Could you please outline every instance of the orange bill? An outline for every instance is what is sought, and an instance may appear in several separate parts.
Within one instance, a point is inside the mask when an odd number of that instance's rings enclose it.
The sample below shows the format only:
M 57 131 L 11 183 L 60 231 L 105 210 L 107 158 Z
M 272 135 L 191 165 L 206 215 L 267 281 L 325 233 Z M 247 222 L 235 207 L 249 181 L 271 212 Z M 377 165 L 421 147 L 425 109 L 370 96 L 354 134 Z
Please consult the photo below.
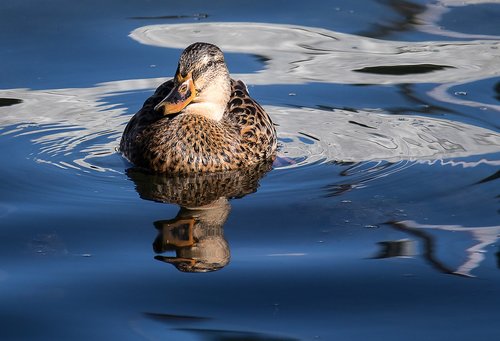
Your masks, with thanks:
M 178 85 L 174 87 L 171 91 L 155 108 L 156 111 L 159 111 L 166 115 L 178 113 L 184 109 L 196 96 L 196 91 L 192 76 L 190 72 L 184 79 L 177 75 Z

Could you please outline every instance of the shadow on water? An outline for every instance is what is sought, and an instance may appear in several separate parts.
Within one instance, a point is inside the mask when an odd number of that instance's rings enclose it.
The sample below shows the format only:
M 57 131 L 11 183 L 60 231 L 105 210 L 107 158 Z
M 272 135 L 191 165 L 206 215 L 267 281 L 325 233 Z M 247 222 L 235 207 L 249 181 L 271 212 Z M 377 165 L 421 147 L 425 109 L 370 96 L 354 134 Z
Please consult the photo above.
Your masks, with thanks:
M 157 313 L 144 313 L 144 316 L 152 320 L 160 322 L 169 325 L 177 326 L 173 329 L 180 332 L 185 332 L 199 337 L 201 340 L 208 341 L 290 341 L 295 341 L 299 339 L 254 332 L 235 330 L 210 329 L 187 327 L 178 327 L 182 324 L 202 323 L 211 319 L 203 317 L 195 316 L 176 315 Z
M 353 72 L 360 72 L 376 74 L 387 75 L 405 75 L 416 74 L 429 73 L 435 71 L 443 70 L 447 68 L 454 68 L 451 66 L 446 65 L 424 64 L 415 64 L 411 65 L 399 65 L 389 66 L 391 65 L 380 66 L 366 67 L 359 69 L 354 69 Z
M 231 209 L 229 199 L 240 198 L 257 190 L 260 180 L 272 167 L 272 163 L 265 163 L 256 167 L 236 171 L 207 174 L 198 174 L 191 176 L 171 176 L 163 174 L 152 174 L 140 169 L 132 168 L 127 170 L 127 175 L 135 184 L 136 189 L 142 199 L 179 205 L 180 209 L 175 218 L 156 221 L 153 223 L 159 234 L 153 243 L 153 249 L 158 255 L 174 250 L 175 256 L 156 255 L 155 259 L 174 265 L 179 270 L 183 272 L 207 272 L 219 270 L 228 264 L 230 260 L 230 248 L 224 237 L 223 228 Z
M 192 333 L 201 337 L 205 341 L 292 341 L 299 340 L 294 338 L 280 337 L 266 334 L 251 332 L 234 331 L 224 330 L 197 329 L 196 329 L 194 328 L 186 328 L 177 330 Z
M 0 107 L 10 106 L 22 103 L 22 101 L 21 99 L 9 98 L 0 98 Z

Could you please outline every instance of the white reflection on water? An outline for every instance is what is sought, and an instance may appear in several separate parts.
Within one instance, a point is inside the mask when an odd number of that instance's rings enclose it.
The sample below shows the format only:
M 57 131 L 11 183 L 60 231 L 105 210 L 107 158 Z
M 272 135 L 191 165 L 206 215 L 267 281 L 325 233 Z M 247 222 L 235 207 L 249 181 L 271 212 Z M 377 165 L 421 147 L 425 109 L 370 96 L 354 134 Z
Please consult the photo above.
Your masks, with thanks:
M 446 90 L 452 85 L 493 77 L 500 74 L 500 58 L 496 52 L 500 45 L 500 41 L 478 40 L 463 42 L 392 42 L 340 33 L 318 28 L 260 23 L 198 23 L 194 24 L 158 25 L 137 28 L 129 36 L 144 44 L 181 49 L 195 41 L 205 41 L 217 44 L 226 52 L 238 52 L 266 57 L 265 69 L 253 74 L 235 74 L 234 78 L 261 85 L 319 82 L 350 84 L 366 84 L 435 83 L 442 84 L 430 93 L 443 101 L 451 101 Z M 319 161 L 336 161 L 359 162 L 373 160 L 397 161 L 411 160 L 456 162 L 450 159 L 496 152 L 500 151 L 500 135 L 494 131 L 464 123 L 441 119 L 407 115 L 388 115 L 377 109 L 366 109 L 355 112 L 343 110 L 328 110 L 266 106 L 277 125 L 282 144 L 281 155 L 297 160 L 291 167 Z M 24 89 L 0 90 L 0 97 L 22 99 L 22 103 L 0 108 L 0 134 L 31 134 L 33 142 L 40 145 L 40 152 L 36 157 L 37 162 L 48 162 L 64 168 L 94 169 L 102 171 L 114 169 L 95 165 L 94 159 L 114 154 L 124 125 L 130 118 L 125 107 L 113 103 L 113 97 L 143 90 L 145 100 L 151 91 L 166 79 L 143 79 L 118 81 L 99 84 L 92 88 L 62 89 L 39 91 Z M 444 66 L 431 72 L 412 74 L 367 73 L 355 71 L 366 68 L 422 64 Z M 500 111 L 500 106 L 486 103 L 459 103 L 466 105 L 478 105 Z M 481 159 L 481 163 L 500 164 L 497 160 Z
M 144 44 L 181 49 L 191 43 L 198 41 L 210 42 L 219 46 L 226 52 L 244 53 L 262 56 L 266 59 L 265 70 L 251 74 L 233 75 L 251 84 L 267 85 L 272 84 L 301 84 L 313 82 L 351 84 L 451 83 L 447 88 L 459 84 L 467 83 L 500 75 L 500 57 L 497 51 L 500 47 L 500 40 L 479 40 L 451 42 L 401 42 L 381 40 L 336 32 L 324 29 L 300 26 L 257 23 L 196 23 L 198 24 L 155 25 L 138 28 L 131 33 L 130 37 Z M 396 67 L 402 65 L 428 65 L 445 66 L 441 70 L 425 73 L 397 74 L 379 74 L 355 71 L 371 67 Z M 429 93 L 444 102 L 455 102 L 454 98 L 443 96 L 443 91 Z M 480 104 L 486 108 L 500 110 L 500 105 Z M 464 101 L 459 104 L 468 105 Z
M 497 152 L 500 147 L 500 135 L 488 129 L 462 123 L 433 118 L 405 115 L 388 115 L 375 111 L 361 110 L 355 113 L 344 110 L 324 110 L 308 108 L 289 108 L 273 106 L 265 106 L 278 126 L 278 134 L 283 141 L 280 154 L 289 158 L 302 160 L 288 167 L 298 166 L 320 161 L 334 161 L 357 162 L 372 160 L 384 160 L 394 162 L 401 160 L 449 160 L 474 155 L 479 155 Z M 35 161 L 52 163 L 64 168 L 73 167 L 103 171 L 107 170 L 93 163 L 93 159 L 114 154 L 124 126 L 130 117 L 123 107 L 107 104 L 106 98 L 158 84 L 158 80 L 132 81 L 105 83 L 89 89 L 60 89 L 49 92 L 25 90 L 0 91 L 0 97 L 14 97 L 24 100 L 21 104 L 9 107 L 0 107 L 1 134 L 33 135 L 32 142 L 40 146 L 40 151 Z M 500 165 L 500 161 L 490 160 L 486 158 L 478 162 Z
M 450 273 L 469 277 L 473 277 L 472 271 L 478 267 L 485 258 L 486 248 L 496 242 L 500 236 L 500 226 L 476 227 L 466 227 L 454 225 L 436 225 L 422 224 L 412 221 L 402 221 L 393 224 L 395 227 L 401 230 L 417 236 L 424 241 L 425 246 L 423 252 L 430 262 L 438 266 L 442 270 L 446 269 Z M 435 250 L 438 241 L 425 231 L 445 231 L 453 233 L 465 233 L 470 234 L 470 239 L 477 242 L 463 251 L 466 257 L 462 264 L 453 269 L 449 268 L 436 259 Z
M 371 160 L 383 160 L 393 162 L 404 160 L 435 160 L 484 154 L 498 151 L 500 147 L 500 135 L 485 129 L 461 123 L 432 118 L 404 115 L 386 115 L 380 112 L 360 111 L 355 113 L 343 110 L 328 111 L 304 108 L 299 109 L 291 108 L 267 107 L 278 127 L 279 135 L 292 140 L 284 145 L 288 157 L 299 158 L 307 154 L 307 163 L 323 160 L 331 160 L 349 162 L 355 162 Z M 318 140 L 309 139 L 310 144 L 301 142 L 309 136 L 314 137 Z M 500 165 L 500 161 L 488 161 L 484 161 Z

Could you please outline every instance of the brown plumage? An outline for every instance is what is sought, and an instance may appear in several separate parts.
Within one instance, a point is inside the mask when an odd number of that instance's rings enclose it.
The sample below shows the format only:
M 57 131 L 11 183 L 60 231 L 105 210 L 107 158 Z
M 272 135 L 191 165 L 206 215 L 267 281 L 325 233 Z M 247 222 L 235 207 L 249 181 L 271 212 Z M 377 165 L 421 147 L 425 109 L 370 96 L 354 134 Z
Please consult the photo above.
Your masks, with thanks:
M 254 165 L 273 159 L 276 149 L 276 131 L 270 118 L 261 106 L 250 97 L 244 83 L 230 78 L 222 53 L 215 45 L 203 43 L 192 44 L 182 53 L 175 77 L 161 85 L 145 103 L 140 111 L 134 115 L 126 127 L 121 140 L 120 149 L 124 156 L 134 164 L 161 173 L 185 174 L 231 170 Z

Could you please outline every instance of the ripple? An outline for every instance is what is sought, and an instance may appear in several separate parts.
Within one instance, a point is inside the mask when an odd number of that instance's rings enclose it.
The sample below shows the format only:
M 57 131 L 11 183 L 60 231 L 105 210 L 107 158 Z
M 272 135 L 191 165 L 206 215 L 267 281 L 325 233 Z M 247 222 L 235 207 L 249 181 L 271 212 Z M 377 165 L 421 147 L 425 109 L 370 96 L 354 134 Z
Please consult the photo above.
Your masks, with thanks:
M 500 106 L 495 104 L 470 102 L 449 95 L 449 87 L 465 84 L 497 75 L 500 64 L 496 51 L 500 48 L 500 42 L 496 36 L 462 36 L 478 40 L 464 41 L 445 41 L 401 42 L 376 39 L 332 31 L 321 28 L 290 25 L 259 23 L 248 23 L 212 22 L 208 23 L 161 25 L 151 25 L 138 28 L 131 32 L 130 37 L 143 44 L 171 48 L 184 48 L 187 44 L 198 41 L 211 42 L 221 47 L 223 51 L 259 55 L 266 59 L 265 69 L 258 73 L 232 75 L 237 79 L 241 79 L 250 84 L 262 85 L 277 84 L 304 84 L 313 82 L 322 83 L 387 85 L 398 84 L 437 83 L 435 89 L 430 90 L 427 95 L 441 102 L 486 108 L 500 111 Z M 441 5 L 429 5 L 419 22 L 418 29 L 424 30 L 433 30 L 434 25 L 443 13 Z M 437 34 L 455 38 L 457 33 L 438 30 Z
M 257 73 L 235 75 L 235 78 L 240 78 L 252 84 L 302 84 L 310 82 L 319 82 L 349 84 L 387 84 L 464 82 L 480 79 L 496 73 L 499 66 L 499 62 L 493 49 L 500 46 L 499 40 L 448 41 L 406 42 L 389 41 L 352 35 L 315 27 L 261 23 L 249 23 L 211 22 L 211 23 L 152 25 L 138 28 L 131 32 L 130 37 L 143 44 L 171 48 L 184 48 L 187 44 L 198 41 L 211 42 L 221 47 L 224 52 L 248 53 L 255 54 L 266 58 L 265 70 Z M 403 67 L 426 72 L 410 72 L 394 74 L 390 72 L 378 73 L 361 73 L 357 70 L 373 70 L 380 67 L 397 69 Z M 433 72 L 428 72 L 418 65 L 430 66 L 434 68 Z M 447 61 L 447 65 L 442 65 L 443 61 Z
M 329 162 L 352 162 L 379 161 L 398 162 L 402 160 L 423 161 L 447 160 L 497 152 L 500 147 L 500 135 L 491 130 L 463 123 L 441 119 L 408 115 L 388 115 L 378 110 L 360 110 L 356 112 L 338 109 L 292 108 L 277 106 L 265 106 L 276 124 L 280 141 L 280 156 L 284 162 L 277 169 L 298 167 Z M 112 161 L 108 165 L 101 161 L 117 155 L 116 151 L 123 128 L 130 118 L 119 104 L 106 102 L 125 92 L 129 95 L 140 90 L 146 85 L 154 84 L 153 80 L 112 82 L 86 89 L 62 89 L 49 92 L 23 90 L 16 93 L 24 101 L 9 110 L 10 115 L 4 115 L 0 125 L 12 119 L 25 122 L 3 126 L 0 134 L 28 140 L 39 148 L 33 159 L 37 162 L 55 165 L 60 168 L 84 171 L 113 172 L 123 173 L 124 163 Z M 499 164 L 498 160 L 485 160 L 490 163 Z
M 331 110 L 323 110 L 311 108 L 269 107 L 265 107 L 278 125 L 277 130 L 280 137 L 280 156 L 298 161 L 281 166 L 277 168 L 293 168 L 315 163 L 336 162 L 353 163 L 369 161 L 385 161 L 395 163 L 402 161 L 431 162 L 438 160 L 452 160 L 477 155 L 484 155 L 498 152 L 500 148 L 500 134 L 484 128 L 448 120 L 408 115 L 389 115 L 379 112 L 361 110 L 357 112 L 337 109 Z M 485 157 L 479 162 L 500 165 L 500 161 Z
M 158 25 L 141 27 L 133 31 L 130 36 L 141 43 L 158 46 L 184 48 L 190 41 L 201 40 L 214 42 L 227 52 L 238 52 L 261 56 L 266 59 L 265 69 L 258 73 L 233 75 L 252 84 L 291 84 L 315 82 L 326 83 L 361 84 L 440 83 L 427 94 L 446 102 L 458 101 L 444 96 L 451 86 L 488 78 L 498 70 L 498 60 L 492 52 L 500 43 L 492 40 L 460 42 L 392 42 L 335 32 L 319 28 L 259 23 L 199 23 L 193 24 Z M 460 158 L 499 152 L 500 136 L 497 132 L 462 122 L 415 115 L 390 115 L 378 109 L 368 108 L 352 111 L 333 108 L 266 106 L 267 110 L 277 124 L 280 144 L 278 169 L 295 168 L 332 162 L 341 163 L 378 162 L 397 163 L 401 161 L 432 162 L 443 160 L 447 162 L 460 162 Z M 0 135 L 28 140 L 38 148 L 33 154 L 33 161 L 82 172 L 123 173 L 124 164 L 119 162 L 116 151 L 121 134 L 132 113 L 119 101 L 138 95 L 137 108 L 148 95 L 144 90 L 151 91 L 166 79 L 139 79 L 104 83 L 88 88 L 43 90 L 39 91 L 26 89 L 0 90 L 0 98 L 16 100 L 9 106 L 0 106 Z M 482 104 L 478 99 L 474 105 L 495 109 L 499 107 L 492 103 Z M 486 156 L 480 161 L 497 165 L 499 161 L 489 160 Z
M 116 148 L 124 124 L 128 121 L 128 117 L 124 115 L 125 109 L 121 108 L 116 104 L 107 103 L 102 100 L 118 93 L 110 92 L 110 88 L 105 85 L 84 89 L 60 89 L 48 91 L 33 91 L 24 89 L 1 91 L 0 92 L 14 92 L 23 101 L 11 108 L 1 108 L 0 135 L 27 140 L 39 147 L 33 158 L 36 162 L 54 165 L 63 169 L 73 169 L 82 171 L 117 172 L 117 168 L 103 167 L 94 160 L 116 154 Z

